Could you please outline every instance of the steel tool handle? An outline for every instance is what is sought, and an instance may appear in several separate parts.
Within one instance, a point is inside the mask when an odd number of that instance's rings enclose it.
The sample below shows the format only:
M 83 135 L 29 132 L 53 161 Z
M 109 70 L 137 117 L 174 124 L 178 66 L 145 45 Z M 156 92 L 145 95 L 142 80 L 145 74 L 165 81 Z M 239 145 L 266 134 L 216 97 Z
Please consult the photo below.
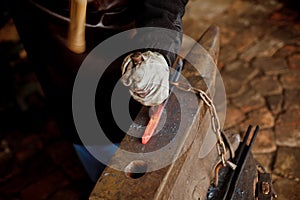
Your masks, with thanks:
M 256 126 L 256 127 L 253 134 L 251 136 L 252 125 L 249 125 L 245 136 L 242 142 L 237 150 L 237 153 L 235 158 L 235 162 L 237 165 L 237 167 L 235 171 L 233 171 L 228 179 L 228 184 L 225 190 L 225 194 L 223 198 L 223 200 L 232 200 L 232 198 L 236 189 L 238 182 L 245 165 L 245 163 L 250 152 L 255 139 L 257 135 L 259 130 L 259 126 Z

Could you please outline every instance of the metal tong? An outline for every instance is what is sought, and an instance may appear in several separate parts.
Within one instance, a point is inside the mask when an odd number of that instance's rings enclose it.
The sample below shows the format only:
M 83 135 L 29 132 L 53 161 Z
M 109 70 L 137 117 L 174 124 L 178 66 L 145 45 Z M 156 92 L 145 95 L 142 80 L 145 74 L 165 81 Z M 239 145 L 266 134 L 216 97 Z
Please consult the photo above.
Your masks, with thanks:
M 253 134 L 251 136 L 252 125 L 249 125 L 245 136 L 242 143 L 238 147 L 235 159 L 235 162 L 237 166 L 237 168 L 233 171 L 232 172 L 228 178 L 228 183 L 225 187 L 224 193 L 223 200 L 232 200 L 233 196 L 238 184 L 240 178 L 242 174 L 240 173 L 242 172 L 250 152 L 255 139 L 259 130 L 259 126 L 256 126 L 256 127 Z

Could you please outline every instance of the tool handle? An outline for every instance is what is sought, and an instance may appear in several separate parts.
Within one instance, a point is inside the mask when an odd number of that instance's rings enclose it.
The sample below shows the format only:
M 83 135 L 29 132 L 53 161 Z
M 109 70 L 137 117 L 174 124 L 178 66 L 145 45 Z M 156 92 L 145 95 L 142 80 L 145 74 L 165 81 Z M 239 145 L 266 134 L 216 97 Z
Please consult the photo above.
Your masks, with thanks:
M 71 0 L 70 16 L 70 20 L 67 45 L 69 49 L 75 53 L 79 54 L 84 52 L 86 47 L 85 36 L 85 28 L 86 14 L 87 0 Z
M 241 173 L 243 170 L 246 162 L 248 158 L 249 152 L 250 152 L 253 145 L 255 139 L 257 135 L 259 130 L 259 126 L 256 126 L 256 127 L 253 134 L 251 136 L 250 134 L 253 126 L 249 125 L 245 136 L 242 143 L 241 143 L 239 149 L 238 147 L 238 151 L 239 151 L 237 155 L 236 160 L 237 167 L 234 172 L 231 173 L 231 174 L 228 178 L 230 184 L 227 185 L 225 191 L 225 196 L 224 194 L 223 200 L 232 200 L 233 194 L 234 196 L 234 191 L 237 186 Z M 251 137 L 250 140 L 249 144 L 248 142 L 250 136 Z

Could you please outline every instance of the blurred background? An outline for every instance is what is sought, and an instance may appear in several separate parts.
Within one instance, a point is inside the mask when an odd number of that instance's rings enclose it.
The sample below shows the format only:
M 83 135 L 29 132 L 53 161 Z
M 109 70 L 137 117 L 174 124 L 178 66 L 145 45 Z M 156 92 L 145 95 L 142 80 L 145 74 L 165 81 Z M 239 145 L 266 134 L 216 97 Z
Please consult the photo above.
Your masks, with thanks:
M 280 200 L 300 199 L 298 193 L 300 189 L 300 161 L 300 108 L 300 3 L 296 0 L 190 0 L 188 4 L 184 18 L 184 33 L 197 40 L 202 33 L 212 24 L 219 25 L 221 34 L 221 48 L 218 66 L 224 81 L 227 95 L 227 113 L 225 125 L 225 130 L 243 134 L 249 124 L 260 125 L 262 129 L 257 137 L 253 150 L 256 159 L 264 165 L 273 175 L 274 185 Z M 47 101 L 37 80 L 10 15 L 6 1 L 0 1 L 0 199 L 6 200 L 15 199 L 87 199 L 94 185 L 89 179 L 81 166 L 70 142 L 62 136 L 54 118 L 47 106 Z

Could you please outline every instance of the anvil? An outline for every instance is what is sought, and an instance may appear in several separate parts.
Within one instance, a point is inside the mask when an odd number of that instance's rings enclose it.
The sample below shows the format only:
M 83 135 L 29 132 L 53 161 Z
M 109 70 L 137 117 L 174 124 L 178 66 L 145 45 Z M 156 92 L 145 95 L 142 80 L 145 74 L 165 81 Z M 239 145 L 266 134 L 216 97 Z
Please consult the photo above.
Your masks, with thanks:
M 90 199 L 100 199 L 113 200 L 118 199 L 122 200 L 133 199 L 145 200 L 154 199 L 193 199 L 204 198 L 206 194 L 198 194 L 199 188 L 207 190 L 213 177 L 212 171 L 218 155 L 216 148 L 212 148 L 208 155 L 200 159 L 199 156 L 200 147 L 204 144 L 204 140 L 210 124 L 210 114 L 207 108 L 199 98 L 195 94 L 179 90 L 174 87 L 174 92 L 170 96 L 161 120 L 158 125 L 157 132 L 145 146 L 140 141 L 149 120 L 149 108 L 143 107 L 137 116 L 134 121 L 135 126 L 131 126 L 117 151 L 112 158 L 109 165 L 103 172 L 90 196 Z M 216 69 L 215 65 L 217 60 L 219 49 L 219 29 L 213 25 L 204 33 L 198 41 L 202 46 L 199 49 L 199 44 L 193 44 L 191 49 L 184 58 L 183 65 L 182 75 L 190 84 L 207 92 L 212 97 L 215 91 Z M 214 147 L 215 143 L 211 140 L 211 146 Z M 162 162 L 169 163 L 163 166 Z M 201 70 L 201 75 L 197 72 Z M 157 156 L 150 156 L 153 154 Z

